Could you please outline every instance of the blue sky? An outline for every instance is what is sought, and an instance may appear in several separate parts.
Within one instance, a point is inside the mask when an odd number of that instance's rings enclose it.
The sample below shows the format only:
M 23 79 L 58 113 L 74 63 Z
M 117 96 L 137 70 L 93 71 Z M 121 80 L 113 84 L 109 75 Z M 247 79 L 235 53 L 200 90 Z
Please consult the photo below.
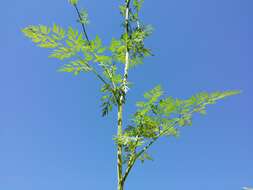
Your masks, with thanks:
M 136 165 L 126 184 L 126 189 L 142 189 L 151 190 L 155 189 L 192 190 L 238 190 L 245 186 L 253 186 L 253 127 L 251 123 L 252 115 L 253 49 L 252 23 L 253 17 L 251 0 L 214 0 L 210 1 L 196 0 L 146 0 L 142 14 L 143 22 L 152 24 L 156 30 L 147 43 L 156 56 L 148 59 L 145 65 L 138 67 L 130 72 L 130 80 L 135 83 L 128 96 L 129 101 L 126 107 L 125 117 L 135 110 L 134 102 L 142 98 L 142 94 L 157 84 L 162 84 L 167 94 L 176 97 L 185 98 L 200 91 L 207 91 L 241 89 L 244 94 L 229 98 L 209 108 L 207 117 L 195 116 L 193 127 L 182 129 L 180 138 L 163 139 L 153 146 L 151 152 L 155 161 Z M 1 1 L 1 44 L 0 49 L 1 55 L 0 88 L 0 190 L 54 190 L 87 189 L 91 190 L 116 189 L 116 165 L 115 146 L 112 139 L 116 131 L 114 115 L 104 119 L 100 117 L 99 88 L 101 84 L 90 74 L 85 74 L 75 77 L 70 74 L 64 74 L 56 72 L 61 63 L 57 60 L 47 58 L 48 51 L 36 47 L 21 34 L 20 29 L 31 24 L 47 24 L 57 23 L 65 27 L 69 26 L 79 27 L 75 22 L 75 12 L 66 0 L 27 0 Z M 82 0 L 80 5 L 89 11 L 91 23 L 87 31 L 92 39 L 98 33 L 108 45 L 112 37 L 118 37 L 121 31 L 118 10 L 119 1 L 110 0 L 104 1 L 95 0 L 89 1 Z

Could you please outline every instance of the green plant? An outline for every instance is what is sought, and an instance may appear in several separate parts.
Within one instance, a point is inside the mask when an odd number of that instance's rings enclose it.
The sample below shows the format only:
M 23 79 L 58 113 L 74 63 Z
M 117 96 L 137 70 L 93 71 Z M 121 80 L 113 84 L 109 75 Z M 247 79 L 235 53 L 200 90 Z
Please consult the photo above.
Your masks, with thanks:
M 144 94 L 145 101 L 137 102 L 137 110 L 132 117 L 132 122 L 127 125 L 123 125 L 122 115 L 124 106 L 126 103 L 126 97 L 129 87 L 128 74 L 130 69 L 134 69 L 135 66 L 143 63 L 144 58 L 152 55 L 151 50 L 145 46 L 145 39 L 151 35 L 153 29 L 148 25 L 144 25 L 139 18 L 139 14 L 144 0 L 125 0 L 124 4 L 120 6 L 120 10 L 121 14 L 124 18 L 123 24 L 124 32 L 118 39 L 112 39 L 110 46 L 104 46 L 101 39 L 98 36 L 94 39 L 90 40 L 86 30 L 86 26 L 89 22 L 87 12 L 78 8 L 78 0 L 69 0 L 69 2 L 76 10 L 79 22 L 82 28 L 82 32 L 70 27 L 66 30 L 55 23 L 51 28 L 43 25 L 33 26 L 28 26 L 22 30 L 24 34 L 40 47 L 47 48 L 52 50 L 49 57 L 59 59 L 65 62 L 59 71 L 73 73 L 77 75 L 82 72 L 91 72 L 102 82 L 103 86 L 101 90 L 102 94 L 102 116 L 107 116 L 114 106 L 117 108 L 117 126 L 118 132 L 114 139 L 117 146 L 118 190 L 123 190 L 124 185 L 127 178 L 137 160 L 143 161 L 152 159 L 148 152 L 149 148 L 158 140 L 162 137 L 178 136 L 179 127 L 192 126 L 192 118 L 194 113 L 206 114 L 206 106 L 226 97 L 240 93 L 237 91 L 230 91 L 209 93 L 203 92 L 184 100 L 170 97 L 165 97 L 161 86 L 157 86 Z M 124 69 L 121 70 L 119 64 L 124 64 Z

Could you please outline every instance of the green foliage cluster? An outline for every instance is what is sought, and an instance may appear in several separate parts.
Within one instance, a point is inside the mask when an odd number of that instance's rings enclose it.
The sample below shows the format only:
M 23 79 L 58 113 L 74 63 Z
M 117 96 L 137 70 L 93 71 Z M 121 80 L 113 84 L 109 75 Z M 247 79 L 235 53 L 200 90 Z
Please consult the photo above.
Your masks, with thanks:
M 53 27 L 48 27 L 43 25 L 35 26 L 28 26 L 22 30 L 24 34 L 40 47 L 47 48 L 52 50 L 49 57 L 64 60 L 68 59 L 68 63 L 63 66 L 58 70 L 65 72 L 72 72 L 76 75 L 82 71 L 86 72 L 90 70 L 88 63 L 89 63 L 90 57 L 88 53 L 87 53 L 85 58 L 81 58 L 77 55 L 82 51 L 86 52 L 86 49 L 91 49 L 87 46 L 87 42 L 83 39 L 83 35 L 78 32 L 71 27 L 69 27 L 67 31 L 54 23 Z
M 138 109 L 132 118 L 132 124 L 127 127 L 124 133 L 121 137 L 117 137 L 118 143 L 122 143 L 125 148 L 125 156 L 126 160 L 125 163 L 129 162 L 129 160 L 138 158 L 143 162 L 146 159 L 151 160 L 151 158 L 147 153 L 145 148 L 155 141 L 159 138 L 165 136 L 169 137 L 172 136 L 179 136 L 179 127 L 191 126 L 192 124 L 193 114 L 198 113 L 205 115 L 207 105 L 214 104 L 219 100 L 229 96 L 235 95 L 241 92 L 237 91 L 231 91 L 208 93 L 205 92 L 199 93 L 185 100 L 177 99 L 172 98 L 174 97 L 163 97 L 163 91 L 161 86 L 157 86 L 143 95 L 146 101 L 141 101 L 136 104 Z
M 139 64 L 142 64 L 145 57 L 150 56 L 152 55 L 151 51 L 149 48 L 145 47 L 145 39 L 151 35 L 153 30 L 153 29 L 150 25 L 146 25 L 141 22 L 139 16 L 140 11 L 142 6 L 144 2 L 144 0 L 134 0 L 133 2 L 133 6 L 129 11 L 129 18 L 127 24 L 123 22 L 123 26 L 127 28 L 126 33 L 124 33 L 121 37 L 122 41 L 127 41 L 127 47 L 130 53 L 130 57 L 131 59 L 130 63 L 130 67 L 132 67 Z M 125 18 L 126 14 L 126 5 L 121 5 L 120 8 L 121 13 Z M 124 58 L 123 61 L 124 63 Z
M 136 102 L 137 110 L 133 115 L 130 124 L 125 126 L 122 131 L 122 108 L 126 101 L 126 93 L 129 88 L 128 73 L 128 67 L 132 68 L 135 66 L 143 63 L 145 57 L 152 56 L 151 50 L 145 46 L 145 40 L 151 35 L 153 30 L 151 26 L 143 24 L 140 20 L 140 13 L 144 0 L 125 0 L 124 4 L 120 6 L 120 11 L 124 19 L 123 26 L 125 30 L 119 38 L 113 38 L 108 46 L 103 45 L 102 41 L 97 35 L 94 39 L 89 40 L 85 26 L 89 23 L 88 15 L 85 10 L 79 11 L 77 6 L 78 0 L 69 0 L 69 3 L 76 9 L 78 17 L 77 21 L 82 25 L 82 33 L 71 27 L 65 29 L 55 23 L 52 27 L 41 25 L 32 25 L 22 29 L 22 33 L 40 47 L 50 49 L 49 57 L 58 59 L 65 62 L 58 71 L 70 73 L 77 75 L 81 73 L 92 72 L 102 83 L 101 91 L 102 95 L 101 102 L 102 112 L 102 116 L 106 116 L 114 107 L 118 108 L 118 135 L 114 138 L 118 148 L 118 169 L 120 190 L 122 190 L 124 182 L 135 163 L 138 159 L 142 162 L 146 160 L 153 160 L 148 151 L 152 144 L 162 137 L 178 136 L 180 127 L 191 126 L 194 113 L 206 114 L 206 109 L 207 105 L 214 104 L 219 100 L 239 93 L 239 91 L 231 91 L 208 93 L 204 92 L 196 94 L 188 99 L 179 99 L 171 97 L 165 97 L 161 86 L 157 86 L 144 94 L 145 101 Z M 122 163 L 125 167 L 125 171 L 122 177 Z M 121 156 L 123 161 L 121 164 Z
M 118 72 L 118 68 L 117 64 L 120 63 L 125 64 L 125 53 L 127 48 L 130 53 L 130 67 L 143 63 L 143 57 L 151 55 L 151 50 L 145 47 L 144 44 L 145 39 L 151 34 L 152 29 L 149 25 L 147 26 L 140 24 L 139 17 L 139 12 L 143 3 L 143 0 L 135 0 L 133 3 L 133 10 L 130 11 L 130 17 L 128 27 L 128 33 L 123 33 L 119 39 L 112 39 L 111 43 L 107 46 L 102 45 L 102 41 L 98 36 L 93 40 L 90 41 L 85 35 L 86 33 L 82 34 L 77 30 L 71 27 L 66 30 L 60 26 L 55 24 L 51 27 L 43 25 L 32 25 L 23 29 L 22 32 L 36 44 L 40 47 L 51 49 L 50 58 L 55 58 L 66 62 L 63 66 L 59 68 L 59 71 L 70 73 L 77 75 L 82 72 L 94 72 L 98 77 L 104 83 L 101 89 L 103 95 L 101 99 L 102 101 L 102 115 L 105 116 L 112 110 L 113 106 L 116 106 L 120 96 L 124 92 L 123 85 L 123 80 L 122 73 Z M 78 22 L 84 26 L 89 23 L 87 11 L 78 11 L 79 17 Z M 68 1 L 75 7 L 77 7 L 77 1 Z M 126 5 L 120 6 L 121 12 L 124 15 L 123 11 L 126 7 Z

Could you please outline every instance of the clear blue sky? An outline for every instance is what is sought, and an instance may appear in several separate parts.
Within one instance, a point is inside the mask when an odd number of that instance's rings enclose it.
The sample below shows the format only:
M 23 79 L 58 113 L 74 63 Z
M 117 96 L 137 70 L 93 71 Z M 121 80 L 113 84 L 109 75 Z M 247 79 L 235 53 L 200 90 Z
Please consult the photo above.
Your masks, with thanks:
M 158 189 L 173 190 L 238 190 L 245 186 L 253 186 L 253 135 L 252 116 L 253 78 L 252 71 L 253 51 L 252 0 L 146 0 L 142 13 L 145 23 L 151 23 L 155 29 L 154 35 L 146 42 L 154 51 L 155 57 L 148 59 L 146 64 L 137 68 L 130 73 L 130 79 L 135 84 L 128 95 L 129 101 L 126 107 L 127 114 L 135 110 L 134 102 L 141 99 L 143 93 L 157 84 L 162 84 L 167 94 L 184 99 L 199 91 L 208 91 L 238 89 L 243 90 L 243 94 L 223 101 L 209 108 L 207 117 L 195 117 L 193 127 L 183 129 L 179 139 L 163 139 L 151 149 L 155 161 L 137 165 L 130 176 L 126 185 L 127 190 L 143 189 L 150 190 Z M 36 47 L 23 36 L 19 29 L 30 24 L 43 24 L 50 25 L 55 22 L 65 27 L 69 25 L 76 27 L 74 11 L 66 0 L 13 0 L 9 1 L 1 1 L 1 25 L 0 36 L 1 40 L 0 101 L 0 190 L 7 190 L 107 190 L 116 189 L 116 167 L 115 146 L 112 138 L 116 131 L 115 117 L 100 118 L 99 84 L 91 74 L 75 77 L 70 74 L 62 74 L 55 71 L 61 63 L 57 60 L 47 58 L 48 51 Z M 119 26 L 121 21 L 118 15 L 118 5 L 120 1 L 110 0 L 82 0 L 81 5 L 89 11 L 91 22 L 88 31 L 91 38 L 98 34 L 103 38 L 107 45 L 113 37 L 118 37 L 121 30 Z

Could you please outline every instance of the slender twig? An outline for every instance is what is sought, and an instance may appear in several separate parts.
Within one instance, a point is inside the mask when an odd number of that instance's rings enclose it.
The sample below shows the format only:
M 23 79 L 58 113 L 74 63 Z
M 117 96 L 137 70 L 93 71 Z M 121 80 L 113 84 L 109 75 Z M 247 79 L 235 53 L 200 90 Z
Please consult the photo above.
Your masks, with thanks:
M 77 4 L 74 4 L 74 6 L 78 15 L 80 22 L 82 26 L 83 32 L 87 41 L 89 44 L 90 46 L 91 44 L 87 33 L 84 23 L 82 23 L 82 17 L 80 12 L 77 6 Z
M 92 68 L 92 72 L 105 84 L 109 85 L 104 79 L 94 68 L 90 66 Z
M 129 162 L 129 164 L 123 177 L 123 181 L 125 181 L 129 174 L 137 159 L 145 152 L 155 143 L 158 138 L 167 132 L 167 130 L 164 131 L 158 135 L 156 136 L 158 137 L 153 138 L 153 140 L 148 143 L 137 155 L 133 156 L 131 162 Z M 175 124 L 172 124 L 174 125 L 170 127 L 170 128 L 174 126 L 177 125 L 177 121 Z
M 111 74 L 106 67 L 105 69 L 104 67 L 105 71 L 110 78 L 113 88 L 116 89 L 116 86 L 113 80 L 113 76 Z
M 135 155 L 137 146 L 139 142 L 139 135 L 137 135 L 136 138 L 137 138 L 136 142 L 134 146 L 135 147 L 133 152 L 128 162 L 128 163 L 125 173 L 123 177 L 123 181 L 124 183 L 133 166 L 135 161 L 134 162 L 135 158 Z
M 84 62 L 87 67 L 101 80 L 104 84 L 109 85 L 108 82 L 106 82 L 104 78 L 97 72 L 95 68 L 88 64 L 89 63 Z M 77 57 L 82 60 L 83 58 L 79 56 Z
M 76 3 L 75 5 L 74 3 L 74 6 L 78 15 L 80 21 L 81 27 L 82 25 L 83 32 L 88 43 L 91 48 L 91 45 L 88 35 L 86 31 L 85 26 L 81 21 L 82 21 L 82 18 L 79 10 Z M 88 64 L 86 64 L 91 70 L 104 84 L 108 84 L 105 80 L 96 70 L 96 69 Z
M 81 25 L 83 30 L 83 34 L 84 34 L 87 41 L 90 47 L 91 47 L 91 45 L 86 29 L 84 23 L 81 22 L 82 20 L 81 14 L 77 6 L 77 4 L 74 4 L 75 9 L 78 15 L 80 22 Z M 106 83 L 106 80 L 98 73 L 96 69 L 88 64 L 86 64 L 91 70 L 104 84 L 109 85 L 107 81 Z M 114 84 L 112 88 L 110 84 L 110 87 L 114 97 L 118 104 L 118 102 L 117 97 L 115 92 L 116 88 L 114 88 Z
M 112 83 L 107 85 L 110 85 L 110 89 L 114 97 L 116 102 L 117 102 L 117 105 L 119 105 L 119 100 L 117 96 L 117 88 L 113 80 L 113 78 L 109 71 L 108 72 L 108 68 L 102 66 L 104 69 L 106 73 L 109 77 L 111 82 Z
M 144 147 L 143 148 L 137 155 L 133 156 L 131 160 L 130 159 L 129 164 L 123 177 L 123 181 L 125 181 L 130 172 L 136 161 L 141 155 L 145 152 L 157 141 L 159 137 L 163 136 L 167 132 L 173 127 L 175 127 L 178 123 L 180 121 L 176 120 L 173 124 L 170 124 L 172 125 L 160 133 L 155 137 L 154 137 L 152 141 L 151 141 Z M 199 108 L 197 108 L 193 109 L 190 113 L 186 114 L 183 115 L 190 115 L 194 113 Z M 207 105 L 207 103 L 204 103 L 199 105 L 197 106 L 199 107 Z

